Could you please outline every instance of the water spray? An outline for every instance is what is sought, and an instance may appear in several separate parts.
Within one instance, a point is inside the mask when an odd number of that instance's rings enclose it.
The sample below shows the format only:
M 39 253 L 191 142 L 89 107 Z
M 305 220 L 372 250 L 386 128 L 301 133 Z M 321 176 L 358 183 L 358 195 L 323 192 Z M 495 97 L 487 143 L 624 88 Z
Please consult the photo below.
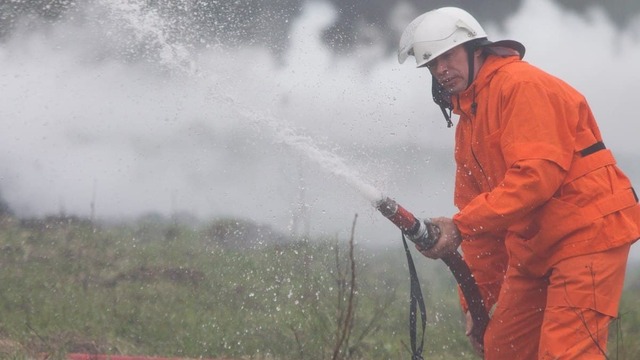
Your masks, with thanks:
M 386 196 L 372 185 L 362 180 L 358 174 L 347 166 L 339 156 L 321 149 L 316 146 L 311 138 L 298 135 L 291 129 L 287 129 L 278 133 L 278 137 L 282 142 L 299 151 L 331 173 L 342 178 L 350 185 L 357 190 L 384 216 L 397 226 L 408 239 L 423 249 L 431 249 L 441 236 L 441 230 L 437 225 L 428 220 L 420 221 L 414 215 L 391 198 Z M 481 295 L 471 271 L 459 252 L 456 251 L 441 258 L 453 274 L 463 294 L 474 322 L 471 335 L 479 344 L 483 343 L 484 334 L 489 318 Z
M 273 134 L 278 140 L 303 154 L 330 172 L 344 180 L 368 200 L 383 215 L 399 228 L 406 237 L 422 249 L 428 249 L 434 246 L 440 237 L 441 231 L 437 225 L 428 220 L 421 221 L 394 200 L 386 196 L 374 186 L 366 182 L 337 155 L 319 148 L 311 138 L 296 134 L 293 129 L 286 127 Z M 489 318 L 477 285 L 470 270 L 458 251 L 441 258 L 449 268 L 458 283 L 467 303 L 474 322 L 471 335 L 481 345 Z M 268 116 L 252 112 L 241 106 L 231 106 L 243 117 L 254 120 L 255 125 L 268 125 L 273 129 L 277 128 L 278 121 Z M 228 99 L 233 105 L 237 105 L 233 100 Z

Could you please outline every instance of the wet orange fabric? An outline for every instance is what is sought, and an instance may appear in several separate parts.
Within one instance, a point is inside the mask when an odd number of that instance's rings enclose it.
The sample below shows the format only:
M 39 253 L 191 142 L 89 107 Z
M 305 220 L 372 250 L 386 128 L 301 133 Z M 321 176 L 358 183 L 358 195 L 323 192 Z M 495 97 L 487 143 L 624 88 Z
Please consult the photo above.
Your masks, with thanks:
M 606 251 L 568 258 L 559 262 L 549 269 L 550 275 L 538 278 L 527 275 L 525 267 L 512 258 L 499 299 L 485 335 L 485 360 L 502 359 L 506 360 L 519 359 L 527 360 L 544 359 L 605 359 L 606 343 L 609 324 L 618 312 L 618 302 L 623 286 L 629 248 L 629 244 Z M 514 246 L 519 246 L 515 241 L 507 246 L 510 250 Z
M 454 202 L 460 211 L 452 218 L 463 236 L 462 251 L 480 286 L 489 309 L 496 301 L 508 262 L 517 260 L 522 272 L 533 278 L 542 278 L 558 263 L 572 257 L 600 252 L 630 244 L 640 237 L 640 207 L 629 180 L 616 165 L 614 157 L 607 148 L 587 154 L 581 151 L 603 141 L 592 113 L 584 97 L 566 83 L 513 56 L 504 58 L 489 55 L 472 84 L 465 92 L 453 97 L 454 112 L 460 116 L 456 131 L 455 157 L 457 166 Z M 508 255 L 505 243 L 517 244 Z

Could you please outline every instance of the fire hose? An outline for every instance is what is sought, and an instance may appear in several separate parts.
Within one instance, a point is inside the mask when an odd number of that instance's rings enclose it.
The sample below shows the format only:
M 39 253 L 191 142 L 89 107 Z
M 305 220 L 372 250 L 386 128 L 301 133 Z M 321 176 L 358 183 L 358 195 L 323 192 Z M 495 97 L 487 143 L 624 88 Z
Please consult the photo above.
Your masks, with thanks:
M 467 303 L 469 311 L 473 320 L 473 325 L 470 334 L 478 344 L 483 344 L 483 338 L 489 319 L 483 300 L 476 282 L 468 266 L 458 251 L 452 253 L 441 258 L 441 259 L 447 266 L 454 276 Z M 440 234 L 440 230 L 438 226 L 428 221 L 420 221 L 410 212 L 401 206 L 394 200 L 388 197 L 384 197 L 375 203 L 376 208 L 395 225 L 399 228 L 406 237 L 414 243 L 424 249 L 428 249 L 434 246 Z

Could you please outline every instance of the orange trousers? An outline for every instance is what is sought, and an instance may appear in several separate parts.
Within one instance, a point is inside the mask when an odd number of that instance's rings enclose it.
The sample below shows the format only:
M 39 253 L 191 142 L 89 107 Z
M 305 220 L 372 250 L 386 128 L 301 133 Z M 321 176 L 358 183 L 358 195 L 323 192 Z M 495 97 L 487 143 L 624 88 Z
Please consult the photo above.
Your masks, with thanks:
M 630 244 L 602 252 L 574 257 L 563 260 L 551 267 L 544 277 L 531 276 L 523 266 L 511 258 L 497 303 L 484 338 L 485 351 L 484 360 L 520 360 L 557 359 L 561 360 L 576 359 L 605 359 L 608 331 L 611 320 L 617 317 L 619 302 L 622 292 Z

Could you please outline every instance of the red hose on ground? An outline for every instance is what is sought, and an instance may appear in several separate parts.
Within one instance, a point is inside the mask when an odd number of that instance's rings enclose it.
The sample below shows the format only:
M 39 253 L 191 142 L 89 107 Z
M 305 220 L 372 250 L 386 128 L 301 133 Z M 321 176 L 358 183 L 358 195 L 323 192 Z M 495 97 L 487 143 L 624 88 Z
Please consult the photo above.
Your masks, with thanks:
M 68 354 L 67 357 L 70 360 L 182 360 L 178 358 L 149 357 L 143 356 L 136 356 L 114 355 L 110 355 L 88 354 L 75 353 L 73 354 Z
M 138 356 L 116 355 L 92 354 L 73 353 L 67 355 L 67 360 L 189 360 L 186 358 L 172 358 L 160 357 Z M 208 359 L 211 360 L 233 360 L 229 359 L 217 358 L 219 359 Z M 208 360 L 206 359 L 199 359 L 202 360 Z

